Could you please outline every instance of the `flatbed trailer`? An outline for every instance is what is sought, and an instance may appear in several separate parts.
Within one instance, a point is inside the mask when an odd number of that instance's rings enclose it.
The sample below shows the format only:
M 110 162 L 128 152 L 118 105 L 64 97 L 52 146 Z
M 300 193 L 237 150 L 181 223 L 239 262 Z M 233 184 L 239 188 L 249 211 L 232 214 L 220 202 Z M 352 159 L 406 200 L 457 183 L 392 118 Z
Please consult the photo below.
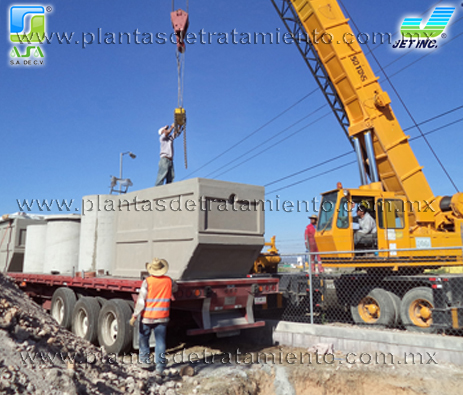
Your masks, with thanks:
M 129 322 L 142 280 L 133 278 L 121 278 L 109 276 L 95 277 L 15 273 L 7 273 L 23 291 L 52 315 L 60 325 L 95 344 L 106 347 L 107 352 L 116 353 L 124 352 L 132 347 L 138 349 L 138 331 L 132 329 Z M 249 278 L 241 278 L 177 281 L 178 291 L 173 295 L 171 320 L 177 324 L 193 323 L 186 330 L 187 335 L 191 336 L 211 333 L 215 333 L 219 336 L 229 336 L 238 334 L 240 330 L 265 326 L 265 322 L 254 320 L 253 305 L 266 304 L 267 296 L 278 292 L 278 278 L 267 277 Z M 178 316 L 182 322 L 177 323 Z

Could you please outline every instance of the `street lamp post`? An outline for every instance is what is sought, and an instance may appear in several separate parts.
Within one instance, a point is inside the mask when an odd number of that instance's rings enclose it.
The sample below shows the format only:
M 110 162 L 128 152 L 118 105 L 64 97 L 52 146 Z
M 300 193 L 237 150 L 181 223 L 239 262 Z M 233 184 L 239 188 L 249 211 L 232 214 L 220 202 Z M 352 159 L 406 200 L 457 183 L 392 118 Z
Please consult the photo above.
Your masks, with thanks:
M 128 155 L 133 159 L 137 158 L 136 157 L 136 155 L 129 151 L 125 152 L 120 154 L 120 175 L 119 179 L 123 180 L 122 179 L 123 169 L 123 155 L 129 154 Z

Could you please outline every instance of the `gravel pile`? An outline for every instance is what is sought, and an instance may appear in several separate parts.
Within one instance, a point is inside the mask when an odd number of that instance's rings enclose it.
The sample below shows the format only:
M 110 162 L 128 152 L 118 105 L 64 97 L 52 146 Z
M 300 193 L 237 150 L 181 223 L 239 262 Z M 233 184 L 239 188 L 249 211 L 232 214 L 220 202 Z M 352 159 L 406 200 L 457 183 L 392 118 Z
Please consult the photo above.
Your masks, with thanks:
M 49 395 L 60 394 L 151 394 L 176 395 L 183 384 L 181 379 L 174 371 L 170 372 L 172 376 L 161 385 L 155 383 L 154 374 L 137 366 L 136 355 L 123 357 L 112 354 L 105 354 L 103 350 L 98 348 L 58 326 L 54 319 L 35 303 L 7 278 L 0 273 L 0 394 L 45 394 Z

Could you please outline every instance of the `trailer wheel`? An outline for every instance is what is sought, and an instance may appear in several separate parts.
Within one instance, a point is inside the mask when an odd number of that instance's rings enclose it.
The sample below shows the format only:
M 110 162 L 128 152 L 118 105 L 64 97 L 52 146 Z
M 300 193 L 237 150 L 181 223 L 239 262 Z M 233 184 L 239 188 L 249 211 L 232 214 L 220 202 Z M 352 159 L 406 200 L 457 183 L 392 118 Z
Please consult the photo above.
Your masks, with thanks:
M 129 323 L 132 314 L 129 306 L 125 300 L 119 299 L 114 299 L 106 302 L 100 312 L 98 322 L 98 336 L 99 344 L 105 348 L 106 352 L 119 354 L 120 353 L 128 350 L 132 343 L 132 328 Z
M 91 297 L 83 297 L 78 300 L 73 310 L 72 327 L 72 332 L 78 336 L 92 343 L 96 344 L 98 335 L 98 321 L 100 309 L 100 305 L 96 299 Z
M 399 296 L 394 293 L 390 291 L 386 291 L 392 299 L 394 307 L 394 321 L 393 326 L 397 327 L 398 326 L 400 325 L 401 321 L 400 316 L 401 300 Z
M 59 287 L 54 293 L 52 299 L 50 313 L 52 317 L 56 320 L 58 324 L 66 329 L 70 329 L 72 325 L 72 315 L 76 302 L 77 298 L 75 293 L 70 288 L 64 287 Z
M 97 296 L 94 298 L 98 301 L 100 308 L 104 306 L 103 305 L 107 302 L 107 299 L 104 298 L 99 296 Z
M 412 289 L 405 294 L 402 300 L 400 310 L 402 322 L 407 330 L 418 332 L 434 333 L 435 329 L 431 327 L 432 321 L 432 312 L 431 310 L 434 306 L 432 290 L 426 287 L 418 287 Z
M 395 319 L 395 312 L 394 303 L 388 291 L 380 288 L 375 288 L 365 295 L 366 291 L 358 293 L 351 306 L 351 312 L 354 322 L 359 325 L 366 325 L 378 327 L 384 327 L 393 326 Z

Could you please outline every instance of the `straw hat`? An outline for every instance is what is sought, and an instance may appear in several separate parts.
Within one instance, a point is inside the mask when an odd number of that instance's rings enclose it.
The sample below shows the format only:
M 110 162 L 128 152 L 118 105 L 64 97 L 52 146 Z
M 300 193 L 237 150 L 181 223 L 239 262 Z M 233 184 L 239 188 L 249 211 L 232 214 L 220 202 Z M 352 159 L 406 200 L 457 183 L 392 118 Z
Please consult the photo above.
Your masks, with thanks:
M 154 258 L 151 263 L 146 262 L 146 268 L 149 274 L 155 276 L 163 276 L 168 271 L 169 267 L 169 266 L 168 262 L 164 259 Z
M 307 218 L 312 219 L 318 220 L 318 217 L 316 215 L 312 215 Z

